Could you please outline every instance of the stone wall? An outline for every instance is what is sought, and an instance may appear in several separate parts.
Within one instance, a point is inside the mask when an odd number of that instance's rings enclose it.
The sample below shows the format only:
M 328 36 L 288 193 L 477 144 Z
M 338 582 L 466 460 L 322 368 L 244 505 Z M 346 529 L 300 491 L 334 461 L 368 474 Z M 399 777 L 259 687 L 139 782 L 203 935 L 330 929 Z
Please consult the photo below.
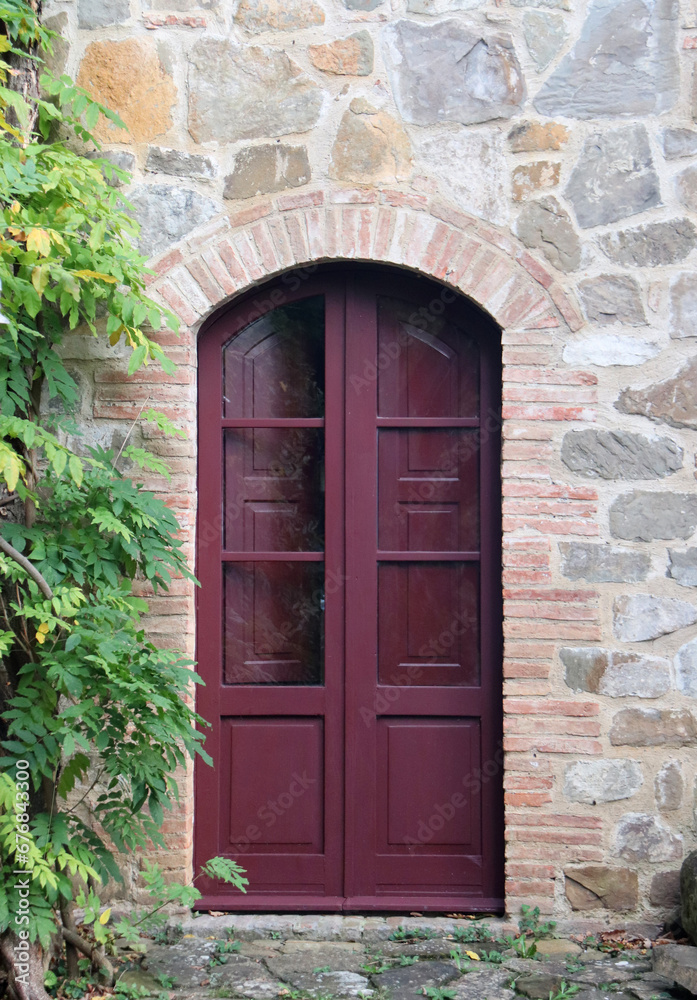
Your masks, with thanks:
M 184 320 L 182 340 L 161 334 L 180 366 L 174 379 L 149 370 L 128 381 L 122 359 L 76 334 L 66 345 L 83 387 L 83 418 L 92 435 L 118 444 L 145 401 L 163 409 L 187 431 L 187 441 L 162 440 L 150 430 L 149 444 L 172 460 L 173 478 L 165 493 L 190 533 L 195 517 L 195 342 L 200 321 L 231 296 L 279 271 L 323 259 L 374 259 L 412 268 L 459 288 L 493 314 L 504 331 L 504 526 L 507 890 L 509 911 L 531 903 L 563 920 L 657 921 L 675 902 L 677 868 L 694 839 L 697 666 L 697 496 L 694 483 L 697 418 L 697 227 L 697 7 L 687 0 L 408 0 L 141 0 L 50 0 L 47 21 L 64 35 L 52 61 L 122 113 L 129 133 L 105 125 L 100 133 L 113 160 L 135 172 L 128 195 L 143 226 L 142 246 L 156 266 L 152 287 Z M 153 600 L 151 631 L 161 641 L 193 650 L 193 596 L 179 581 L 170 595 Z M 174 873 L 189 866 L 192 815 L 189 785 L 181 814 L 167 821 Z M 96 364 L 98 351 L 115 359 L 109 367 Z

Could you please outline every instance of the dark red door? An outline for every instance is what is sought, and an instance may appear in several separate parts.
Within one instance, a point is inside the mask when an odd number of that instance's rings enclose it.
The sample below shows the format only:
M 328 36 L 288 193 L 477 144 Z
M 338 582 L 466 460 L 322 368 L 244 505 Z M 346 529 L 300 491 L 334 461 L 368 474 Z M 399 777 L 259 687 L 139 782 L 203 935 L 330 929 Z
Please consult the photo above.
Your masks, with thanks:
M 197 768 L 194 854 L 198 865 L 214 855 L 234 856 L 247 869 L 251 887 L 246 897 L 206 883 L 201 906 L 232 909 L 495 910 L 503 907 L 503 831 L 501 761 L 501 661 L 499 421 L 500 347 L 497 329 L 475 308 L 434 283 L 381 269 L 329 267 L 319 278 L 293 275 L 243 301 L 214 321 L 201 337 L 200 368 L 198 577 L 198 662 L 207 686 L 199 693 L 199 710 L 213 725 L 207 743 L 215 768 Z

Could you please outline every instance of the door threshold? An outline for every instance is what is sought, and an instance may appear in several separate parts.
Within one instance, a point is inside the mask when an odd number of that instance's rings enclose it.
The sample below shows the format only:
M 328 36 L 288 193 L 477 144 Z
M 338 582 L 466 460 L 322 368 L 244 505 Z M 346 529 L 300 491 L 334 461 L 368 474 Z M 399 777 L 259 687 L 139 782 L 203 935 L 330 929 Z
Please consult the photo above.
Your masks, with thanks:
M 204 911 L 190 914 L 183 920 L 175 916 L 168 921 L 172 927 L 180 926 L 184 934 L 191 934 L 197 937 L 224 936 L 227 930 L 234 929 L 235 938 L 248 941 L 263 938 L 294 939 L 314 941 L 378 942 L 387 940 L 398 927 L 427 929 L 440 936 L 450 934 L 458 927 L 472 925 L 473 917 L 485 921 L 496 934 L 514 933 L 518 925 L 504 917 L 480 913 L 458 917 L 428 914 L 416 917 L 407 914 L 347 913 L 343 912 L 325 913 L 256 912 L 227 912 L 219 915 Z

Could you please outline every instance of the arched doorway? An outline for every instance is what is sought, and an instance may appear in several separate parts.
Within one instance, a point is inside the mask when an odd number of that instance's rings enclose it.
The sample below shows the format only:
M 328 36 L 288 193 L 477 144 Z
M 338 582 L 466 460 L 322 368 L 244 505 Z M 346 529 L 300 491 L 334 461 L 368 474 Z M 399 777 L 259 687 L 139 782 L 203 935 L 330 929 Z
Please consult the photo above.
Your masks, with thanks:
M 250 893 L 241 898 L 212 883 L 203 886 L 202 907 L 277 910 L 490 911 L 503 909 L 503 833 L 501 724 L 500 443 L 500 337 L 487 315 L 449 289 L 396 269 L 341 265 L 292 273 L 239 301 L 208 324 L 201 338 L 199 361 L 199 426 L 198 665 L 207 685 L 199 694 L 199 712 L 214 725 L 206 745 L 216 765 L 196 773 L 195 863 L 219 854 L 235 856 L 249 873 Z

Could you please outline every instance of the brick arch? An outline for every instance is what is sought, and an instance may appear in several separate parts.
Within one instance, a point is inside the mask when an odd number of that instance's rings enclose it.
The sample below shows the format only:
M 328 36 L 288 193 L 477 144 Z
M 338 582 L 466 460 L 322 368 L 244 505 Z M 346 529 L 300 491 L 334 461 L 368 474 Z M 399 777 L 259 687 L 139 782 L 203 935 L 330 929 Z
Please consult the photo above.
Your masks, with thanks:
M 513 238 L 439 200 L 396 192 L 331 189 L 278 197 L 209 224 L 155 262 L 156 277 L 151 290 L 192 330 L 231 297 L 262 281 L 299 266 L 325 261 L 356 260 L 398 265 L 438 280 L 465 295 L 491 315 L 504 330 L 564 327 L 573 331 L 583 324 L 577 309 L 550 272 Z
M 506 785 L 507 868 L 506 889 L 507 911 L 513 913 L 524 903 L 552 913 L 554 879 L 563 876 L 561 863 L 550 865 L 543 836 L 537 850 L 527 843 L 530 819 L 519 808 L 551 802 L 549 771 L 540 774 L 536 754 L 599 753 L 600 744 L 583 736 L 570 750 L 564 727 L 578 715 L 578 706 L 555 699 L 545 685 L 554 662 L 554 645 L 562 639 L 601 638 L 595 592 L 560 590 L 551 560 L 551 538 L 598 535 L 596 488 L 568 486 L 551 476 L 550 442 L 574 421 L 593 421 L 597 378 L 592 373 L 569 370 L 560 357 L 568 335 L 584 325 L 577 307 L 550 272 L 514 238 L 440 200 L 392 191 L 366 191 L 329 188 L 279 197 L 206 224 L 151 263 L 150 293 L 177 314 L 184 326 L 178 339 L 166 331 L 159 335 L 179 365 L 174 377 L 150 370 L 138 375 L 144 397 L 187 430 L 187 443 L 162 445 L 163 456 L 173 456 L 173 482 L 153 485 L 178 514 L 193 565 L 193 530 L 196 518 L 196 339 L 203 323 L 234 297 L 284 272 L 315 263 L 346 260 L 390 264 L 409 269 L 456 289 L 486 311 L 502 327 L 504 348 L 503 433 L 503 558 L 505 610 L 504 712 L 511 725 L 504 740 Z M 180 648 L 195 656 L 194 586 L 176 579 L 169 594 L 151 602 L 151 635 L 164 646 Z M 182 779 L 181 811 L 167 819 L 164 830 L 173 875 L 183 880 L 191 877 L 193 837 L 193 782 L 190 768 Z M 132 384 L 115 387 L 108 383 L 98 389 L 94 416 L 133 419 L 142 407 Z M 558 725 L 544 741 L 526 726 L 532 712 Z M 543 815 L 533 821 L 554 825 L 557 817 Z M 598 834 L 595 825 L 584 842 L 593 845 Z M 564 602 L 584 605 L 563 615 Z M 158 451 L 157 436 L 149 442 Z

